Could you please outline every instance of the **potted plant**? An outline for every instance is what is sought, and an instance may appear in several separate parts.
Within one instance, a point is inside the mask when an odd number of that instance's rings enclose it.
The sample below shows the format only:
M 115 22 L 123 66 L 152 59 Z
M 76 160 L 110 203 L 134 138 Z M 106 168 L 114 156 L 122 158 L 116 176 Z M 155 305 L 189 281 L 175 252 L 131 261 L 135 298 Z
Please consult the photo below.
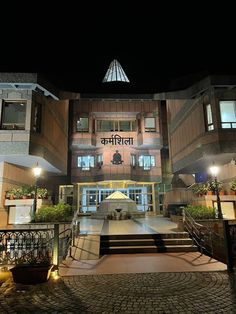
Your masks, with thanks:
M 207 182 L 208 187 L 208 191 L 213 192 L 211 193 L 215 193 L 217 188 L 219 192 L 223 192 L 223 186 L 222 182 L 213 180 L 211 180 Z
M 192 189 L 193 193 L 199 196 L 206 195 L 208 190 L 208 185 L 205 183 L 196 183 L 193 187 Z
M 45 199 L 48 197 L 48 190 L 45 188 L 38 188 L 37 191 L 38 198 Z
M 232 195 L 235 195 L 236 187 L 236 179 L 232 180 L 229 184 L 231 192 L 232 190 Z
M 35 284 L 45 282 L 49 279 L 51 271 L 53 266 L 51 263 L 51 258 L 48 256 L 35 257 L 31 255 L 29 256 L 26 255 L 18 259 L 16 265 L 12 268 L 10 270 L 12 273 L 14 282 L 16 283 L 27 284 Z
M 15 188 L 11 188 L 7 190 L 6 190 L 5 194 L 5 198 L 8 199 L 12 200 L 15 199 Z
M 31 198 L 32 187 L 27 185 L 23 186 L 22 185 L 21 191 L 23 200 L 24 199 Z

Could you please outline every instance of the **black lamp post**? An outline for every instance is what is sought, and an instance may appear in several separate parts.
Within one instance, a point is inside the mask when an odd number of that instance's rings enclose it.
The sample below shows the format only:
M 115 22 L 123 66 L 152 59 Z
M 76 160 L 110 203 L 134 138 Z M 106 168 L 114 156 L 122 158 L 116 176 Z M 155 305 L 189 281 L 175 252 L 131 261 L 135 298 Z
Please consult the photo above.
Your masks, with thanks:
M 219 193 L 218 183 L 217 179 L 217 175 L 219 171 L 219 167 L 215 166 L 211 166 L 213 167 L 210 167 L 210 171 L 213 177 L 214 177 L 215 189 L 217 200 L 217 205 L 218 217 L 216 218 L 220 219 L 223 219 L 223 216 L 221 208 L 221 203 Z
M 30 221 L 35 222 L 35 215 L 37 208 L 37 193 L 38 183 L 38 179 L 40 176 L 42 170 L 40 166 L 39 168 L 38 161 L 36 165 L 33 169 L 33 171 L 35 179 L 35 187 L 34 200 L 33 204 L 32 219 L 32 220 Z

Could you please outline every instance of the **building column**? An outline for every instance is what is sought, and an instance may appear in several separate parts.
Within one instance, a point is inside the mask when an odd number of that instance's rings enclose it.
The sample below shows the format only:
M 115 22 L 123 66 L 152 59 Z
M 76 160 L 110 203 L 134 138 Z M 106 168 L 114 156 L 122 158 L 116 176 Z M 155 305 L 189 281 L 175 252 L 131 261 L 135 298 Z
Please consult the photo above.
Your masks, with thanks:
M 153 207 L 153 211 L 156 215 L 157 213 L 156 204 L 155 189 L 155 183 L 152 183 L 152 193 Z

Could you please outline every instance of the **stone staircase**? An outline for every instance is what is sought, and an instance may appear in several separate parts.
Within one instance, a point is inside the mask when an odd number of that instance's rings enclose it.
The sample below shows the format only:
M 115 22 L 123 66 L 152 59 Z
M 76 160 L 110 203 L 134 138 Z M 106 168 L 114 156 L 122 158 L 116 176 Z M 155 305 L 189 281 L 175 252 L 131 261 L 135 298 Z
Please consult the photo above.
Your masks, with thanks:
M 194 252 L 198 251 L 198 247 L 194 245 L 192 239 L 189 238 L 189 234 L 186 232 L 176 232 L 178 233 L 148 234 L 132 234 L 110 235 L 101 235 L 100 244 L 100 255 L 109 254 L 116 254 L 149 253 L 153 253 L 176 252 Z

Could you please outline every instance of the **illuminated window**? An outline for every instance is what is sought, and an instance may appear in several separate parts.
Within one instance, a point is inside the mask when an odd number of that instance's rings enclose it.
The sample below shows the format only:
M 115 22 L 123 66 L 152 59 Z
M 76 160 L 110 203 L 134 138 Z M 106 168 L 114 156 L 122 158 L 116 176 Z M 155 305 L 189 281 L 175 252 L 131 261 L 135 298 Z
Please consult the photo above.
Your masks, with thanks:
M 4 101 L 2 105 L 2 114 L 1 125 L 1 129 L 5 129 L 12 130 L 14 129 L 19 130 L 24 130 L 25 128 L 26 108 L 26 102 L 20 101 Z
M 77 132 L 89 132 L 89 118 L 87 117 L 81 117 L 77 120 L 76 124 L 76 128 Z
M 129 192 L 129 198 L 136 202 L 136 204 L 142 204 L 142 191 L 143 193 L 142 189 L 130 189 Z
M 86 202 L 88 206 L 96 205 L 97 199 L 97 195 L 96 191 L 92 190 L 88 190 L 86 193 L 87 198 L 87 202 Z
M 78 156 L 78 167 L 82 169 L 80 170 L 89 170 L 94 167 L 95 159 L 94 161 L 94 156 L 89 155 L 87 156 Z
M 139 167 L 142 167 L 144 171 L 145 170 L 150 170 L 152 166 L 153 168 L 155 165 L 155 156 L 149 155 L 140 155 L 138 159 L 138 163 Z
M 220 108 L 221 124 L 222 128 L 236 128 L 236 102 L 234 101 L 220 101 Z
M 214 129 L 214 127 L 212 113 L 211 104 L 207 104 L 206 107 L 206 117 L 207 127 L 207 131 L 215 130 Z
M 155 122 L 155 118 L 153 117 L 148 117 L 144 118 L 145 133 L 146 132 L 155 132 L 156 130 Z

